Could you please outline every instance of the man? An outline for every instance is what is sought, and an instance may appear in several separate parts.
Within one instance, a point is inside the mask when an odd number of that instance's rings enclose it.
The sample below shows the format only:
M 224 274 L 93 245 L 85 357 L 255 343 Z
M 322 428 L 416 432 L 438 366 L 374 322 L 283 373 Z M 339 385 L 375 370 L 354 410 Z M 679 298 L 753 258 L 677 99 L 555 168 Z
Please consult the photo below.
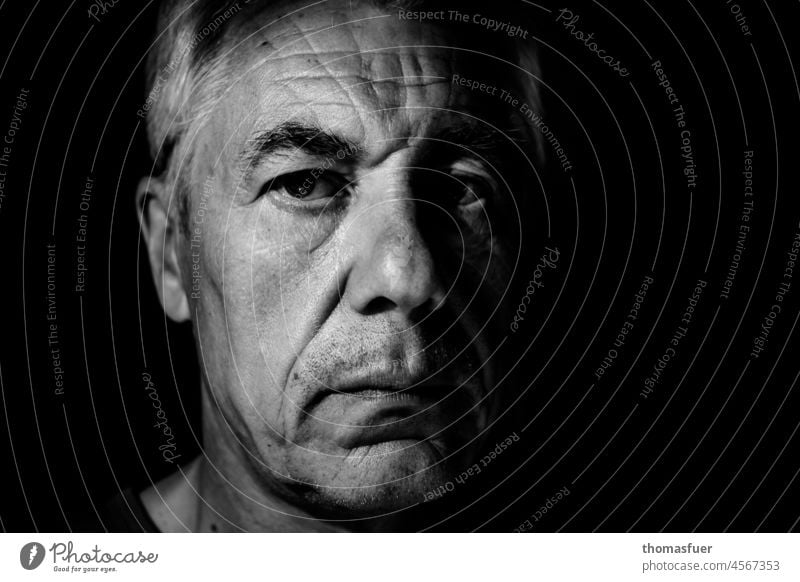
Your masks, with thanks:
M 534 135 L 517 108 L 503 103 L 503 94 L 536 108 L 535 65 L 529 42 L 495 31 L 482 19 L 456 18 L 440 3 L 331 0 L 324 2 L 169 2 L 162 11 L 149 65 L 148 135 L 156 166 L 137 191 L 141 224 L 156 287 L 166 314 L 175 321 L 191 320 L 202 370 L 203 453 L 196 460 L 140 495 L 147 513 L 160 531 L 303 531 L 420 529 L 432 494 L 474 464 L 499 426 L 510 387 L 503 385 L 502 346 L 520 295 L 509 292 L 522 248 L 520 217 L 536 193 Z M 458 9 L 469 16 L 477 14 L 461 2 Z

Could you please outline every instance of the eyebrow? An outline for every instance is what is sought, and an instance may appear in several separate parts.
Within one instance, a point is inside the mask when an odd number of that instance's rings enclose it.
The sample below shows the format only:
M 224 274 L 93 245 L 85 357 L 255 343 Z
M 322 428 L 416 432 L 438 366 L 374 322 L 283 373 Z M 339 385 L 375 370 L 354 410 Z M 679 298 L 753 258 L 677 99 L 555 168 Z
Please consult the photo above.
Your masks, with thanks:
M 243 170 L 244 182 L 248 181 L 256 168 L 266 157 L 300 151 L 309 156 L 346 162 L 357 161 L 363 154 L 363 146 L 353 141 L 325 130 L 319 126 L 295 122 L 283 122 L 271 129 L 256 132 L 248 139 L 239 155 L 240 166 Z M 437 141 L 450 143 L 462 147 L 479 155 L 495 167 L 502 168 L 505 164 L 510 146 L 510 141 L 523 142 L 527 141 L 517 128 L 509 128 L 498 130 L 476 123 L 457 123 L 440 128 L 431 137 Z
M 343 137 L 327 131 L 317 126 L 294 122 L 284 122 L 271 129 L 257 132 L 248 139 L 239 155 L 239 162 L 247 177 L 267 156 L 289 153 L 298 151 L 310 156 L 322 158 L 329 158 L 341 161 L 351 161 L 358 158 L 363 148 L 357 143 Z

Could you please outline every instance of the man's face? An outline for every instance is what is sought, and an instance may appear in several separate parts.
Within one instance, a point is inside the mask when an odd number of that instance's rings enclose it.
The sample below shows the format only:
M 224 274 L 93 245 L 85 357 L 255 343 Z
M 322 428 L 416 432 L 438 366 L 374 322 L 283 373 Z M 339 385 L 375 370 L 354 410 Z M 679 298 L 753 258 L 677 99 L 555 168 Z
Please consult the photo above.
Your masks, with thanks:
M 503 244 L 503 213 L 513 205 L 496 163 L 502 158 L 503 134 L 490 128 L 502 105 L 489 95 L 452 83 L 453 74 L 492 82 L 492 60 L 444 47 L 455 44 L 444 28 L 399 20 L 395 14 L 340 2 L 294 13 L 269 26 L 276 14 L 253 17 L 225 70 L 226 89 L 194 141 L 187 236 L 182 249 L 182 279 L 191 305 L 206 390 L 206 448 L 237 457 L 231 462 L 254 474 L 257 482 L 285 498 L 319 511 L 371 515 L 417 503 L 429 492 L 469 467 L 493 412 L 493 351 L 499 336 L 488 332 L 493 326 L 507 329 L 508 321 L 493 313 L 507 287 L 516 251 Z

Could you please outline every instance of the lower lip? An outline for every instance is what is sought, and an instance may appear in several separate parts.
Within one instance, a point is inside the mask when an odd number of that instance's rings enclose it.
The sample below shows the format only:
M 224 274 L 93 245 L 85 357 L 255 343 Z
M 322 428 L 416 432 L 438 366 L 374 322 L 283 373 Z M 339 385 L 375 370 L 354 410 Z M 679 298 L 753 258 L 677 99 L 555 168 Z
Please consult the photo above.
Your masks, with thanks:
M 380 440 L 375 442 L 365 441 L 356 441 L 346 448 L 352 451 L 353 458 L 359 458 L 365 456 L 372 458 L 394 454 L 405 451 L 416 451 L 424 441 L 426 439 L 418 439 L 398 438 L 390 440 Z
M 392 441 L 416 441 L 428 438 L 447 426 L 442 409 L 436 406 L 439 398 L 432 395 L 422 395 L 417 391 L 408 391 L 402 392 L 377 389 L 367 389 L 354 392 L 328 394 L 319 404 L 314 411 L 314 416 L 334 424 L 335 438 L 339 445 L 348 449 Z
M 337 392 L 340 394 L 369 401 L 376 401 L 392 403 L 393 402 L 428 401 L 435 404 L 436 399 L 431 397 L 431 395 L 424 396 L 417 390 L 391 390 L 376 388 L 368 388 L 357 391 L 347 392 Z

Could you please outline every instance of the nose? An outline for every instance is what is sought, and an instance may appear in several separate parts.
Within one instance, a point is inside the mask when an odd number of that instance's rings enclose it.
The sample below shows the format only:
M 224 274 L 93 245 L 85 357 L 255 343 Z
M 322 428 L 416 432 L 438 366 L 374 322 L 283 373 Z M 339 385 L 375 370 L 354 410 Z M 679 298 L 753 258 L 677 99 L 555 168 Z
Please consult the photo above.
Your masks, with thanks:
M 354 261 L 346 285 L 346 297 L 354 311 L 367 315 L 394 310 L 406 316 L 412 316 L 414 312 L 437 310 L 443 303 L 445 296 L 432 253 L 417 224 L 415 201 L 406 199 L 393 199 L 380 202 L 367 211 L 351 225 L 350 241 L 356 249 Z

